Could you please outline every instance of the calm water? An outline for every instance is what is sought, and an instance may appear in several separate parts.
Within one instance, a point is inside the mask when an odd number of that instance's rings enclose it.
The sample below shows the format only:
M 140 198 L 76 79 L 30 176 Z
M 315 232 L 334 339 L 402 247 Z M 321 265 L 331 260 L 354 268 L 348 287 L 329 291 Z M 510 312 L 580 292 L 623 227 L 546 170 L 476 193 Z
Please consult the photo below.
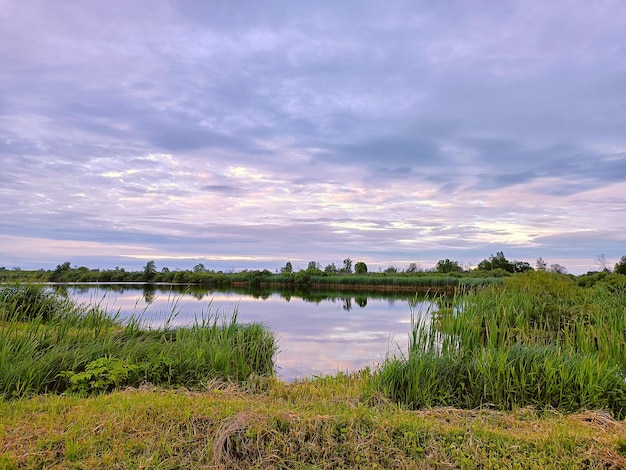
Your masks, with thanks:
M 416 312 L 427 312 L 430 303 L 424 300 L 416 301 L 413 296 L 373 295 L 343 293 L 329 294 L 316 293 L 258 292 L 243 290 L 228 290 L 184 289 L 168 286 L 115 285 L 111 286 L 82 285 L 78 286 L 56 286 L 81 303 L 98 304 L 111 313 L 118 313 L 121 319 L 139 315 L 149 326 L 158 327 L 169 319 L 171 326 L 183 326 L 192 324 L 196 318 L 216 316 L 229 319 L 236 308 L 240 322 L 261 322 L 272 330 L 278 339 L 280 352 L 277 356 L 277 374 L 284 380 L 341 372 L 355 371 L 366 366 L 374 366 L 388 354 L 397 354 L 406 350 L 411 319 L 411 304 Z

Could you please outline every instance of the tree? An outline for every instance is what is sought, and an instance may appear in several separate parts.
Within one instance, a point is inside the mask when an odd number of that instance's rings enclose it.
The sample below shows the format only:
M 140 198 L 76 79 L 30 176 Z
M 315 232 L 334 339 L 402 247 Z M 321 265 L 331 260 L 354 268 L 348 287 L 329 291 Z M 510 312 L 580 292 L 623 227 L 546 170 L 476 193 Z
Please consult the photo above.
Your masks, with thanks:
M 517 261 L 517 260 L 512 263 L 513 269 L 515 273 L 521 273 L 529 271 L 532 271 L 533 269 L 528 262 L 522 261 Z
M 50 277 L 50 281 L 57 282 L 63 280 L 63 276 L 68 273 L 71 269 L 71 265 L 69 261 L 67 261 L 62 264 L 57 265 L 55 270 Z M 13 269 L 16 270 L 15 266 Z M 19 267 L 16 269 L 19 270 Z
M 293 272 L 293 267 L 291 262 L 289 260 L 281 271 L 284 273 L 289 274 Z
M 347 273 L 352 273 L 352 260 L 349 258 L 347 258 L 343 260 L 343 267 L 341 271 Z
M 482 260 L 478 265 L 478 269 L 485 270 L 489 270 L 502 269 L 506 271 L 511 273 L 515 272 L 515 268 L 513 264 L 506 259 L 502 251 L 496 253 L 496 256 L 492 255 L 487 259 Z
M 447 258 L 444 260 L 439 260 L 437 263 L 436 268 L 436 272 L 441 273 L 462 272 L 462 268 L 458 262 L 459 261 L 453 261 Z
M 539 271 L 547 271 L 547 264 L 543 259 L 542 257 L 538 257 L 536 261 L 536 270 Z
M 196 273 L 202 273 L 206 271 L 205 265 L 202 263 L 200 263 L 195 266 L 194 265 L 193 272 Z
M 339 271 L 338 270 L 334 263 L 330 263 L 332 264 L 328 264 L 323 271 L 329 274 L 335 274 Z
M 366 263 L 360 261 L 355 264 L 355 273 L 358 274 L 365 274 L 369 271 L 368 270 Z
M 62 264 L 57 266 L 55 270 L 57 272 L 65 272 L 70 270 L 71 268 L 71 263 L 68 261 L 67 261 Z
M 614 273 L 626 275 L 626 256 L 622 256 L 617 264 L 616 262 L 616 264 L 614 269 Z
M 549 271 L 553 273 L 562 274 L 567 274 L 567 269 L 563 266 L 559 264 L 555 263 L 555 264 L 550 265 Z
M 157 273 L 155 261 L 151 260 L 152 261 L 148 261 L 144 268 L 143 273 L 143 280 L 146 282 L 152 282 L 155 278 Z
M 314 261 L 310 261 L 308 264 L 307 271 L 317 271 L 322 269 L 320 269 L 320 265 L 318 262 Z
M 601 254 L 596 257 L 596 263 L 602 272 L 609 272 L 611 271 L 609 265 L 609 263 L 604 254 Z
M 407 268 L 405 272 L 408 273 L 415 273 L 422 270 L 421 269 L 415 262 L 411 262 Z

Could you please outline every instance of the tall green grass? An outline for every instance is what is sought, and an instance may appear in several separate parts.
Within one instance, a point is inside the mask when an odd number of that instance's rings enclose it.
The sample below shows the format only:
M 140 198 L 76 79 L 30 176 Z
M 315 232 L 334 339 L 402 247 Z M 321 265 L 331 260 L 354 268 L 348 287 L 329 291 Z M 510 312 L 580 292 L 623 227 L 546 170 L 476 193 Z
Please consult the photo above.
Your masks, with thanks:
M 527 406 L 550 407 L 569 412 L 584 409 L 607 409 L 620 418 L 626 416 L 626 292 L 597 285 L 592 288 L 582 288 L 566 277 L 541 272 L 508 278 L 502 286 L 490 286 L 480 291 L 460 296 L 448 302 L 442 300 L 438 311 L 414 316 L 408 354 L 405 358 L 387 360 L 376 376 L 377 387 L 393 399 L 414 408 L 443 405 L 470 408 L 485 406 L 507 409 Z
M 0 290 L 0 395 L 6 397 L 20 397 L 39 393 L 73 391 L 86 394 L 111 390 L 120 386 L 135 385 L 146 382 L 158 385 L 179 385 L 193 387 L 216 378 L 243 382 L 252 376 L 269 376 L 274 374 L 274 357 L 277 347 L 273 334 L 260 324 L 238 324 L 236 310 L 229 318 L 222 321 L 216 316 L 206 315 L 187 328 L 174 328 L 168 325 L 154 329 L 146 327 L 137 317 L 124 324 L 97 307 L 85 307 L 48 292 L 42 287 L 19 285 Z M 36 296 L 32 289 L 40 289 Z
M 626 411 L 626 388 L 623 375 L 616 366 L 606 362 L 593 355 L 566 352 L 553 346 L 528 346 L 518 344 L 506 349 L 481 349 L 465 355 L 443 355 L 430 351 L 422 355 L 410 354 L 406 360 L 396 359 L 387 362 L 376 378 L 379 389 L 393 400 L 405 404 L 413 409 L 438 406 L 451 406 L 470 409 L 486 407 L 509 410 L 529 406 L 544 408 L 548 407 L 567 412 L 589 409 L 601 409 L 611 411 L 617 418 L 624 418 Z
M 24 321 L 37 319 L 46 320 L 55 315 L 59 315 L 71 308 L 70 302 L 64 298 L 44 289 L 43 286 L 36 284 L 18 284 L 14 283 L 3 286 L 0 290 L 0 319 L 5 320 L 8 316 L 13 320 L 22 320 Z

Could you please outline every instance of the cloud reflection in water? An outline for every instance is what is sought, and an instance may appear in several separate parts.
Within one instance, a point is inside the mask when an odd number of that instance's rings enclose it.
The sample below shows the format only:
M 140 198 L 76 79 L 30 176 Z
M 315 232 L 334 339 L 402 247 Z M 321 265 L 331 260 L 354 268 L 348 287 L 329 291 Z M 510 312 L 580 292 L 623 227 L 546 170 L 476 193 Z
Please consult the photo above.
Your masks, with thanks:
M 240 322 L 260 322 L 270 328 L 277 337 L 280 351 L 277 356 L 278 376 L 287 381 L 314 375 L 334 374 L 340 372 L 355 371 L 367 366 L 375 366 L 388 354 L 399 354 L 406 350 L 410 328 L 411 311 L 408 299 L 370 298 L 363 302 L 363 296 L 359 296 L 359 302 L 350 294 L 343 294 L 339 297 L 311 302 L 293 294 L 288 301 L 277 292 L 263 298 L 234 292 L 210 292 L 198 295 L 171 293 L 165 288 L 146 291 L 139 286 L 129 286 L 121 290 L 106 290 L 101 287 L 91 286 L 87 288 L 68 288 L 69 295 L 80 302 L 97 303 L 111 313 L 119 312 L 120 318 L 125 319 L 139 314 L 147 326 L 157 327 L 163 325 L 169 318 L 171 326 L 186 326 L 198 319 L 219 317 L 227 320 L 236 309 Z M 415 307 L 416 311 L 426 312 L 429 302 L 421 302 Z

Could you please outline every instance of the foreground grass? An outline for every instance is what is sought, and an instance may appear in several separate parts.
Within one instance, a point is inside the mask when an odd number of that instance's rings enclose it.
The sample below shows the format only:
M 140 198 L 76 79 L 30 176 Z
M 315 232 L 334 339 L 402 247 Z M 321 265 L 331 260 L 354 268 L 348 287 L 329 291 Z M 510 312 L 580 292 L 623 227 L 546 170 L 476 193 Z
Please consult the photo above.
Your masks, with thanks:
M 49 395 L 11 401 L 0 401 L 0 468 L 348 468 L 626 468 L 626 422 L 615 420 L 603 412 L 587 412 L 565 415 L 552 411 L 519 410 L 512 412 L 440 408 L 410 411 L 374 394 L 365 404 L 362 391 L 368 387 L 369 376 L 341 376 L 287 384 L 272 379 L 259 383 L 255 391 L 214 381 L 203 391 L 168 390 L 151 387 L 132 389 L 89 397 Z

